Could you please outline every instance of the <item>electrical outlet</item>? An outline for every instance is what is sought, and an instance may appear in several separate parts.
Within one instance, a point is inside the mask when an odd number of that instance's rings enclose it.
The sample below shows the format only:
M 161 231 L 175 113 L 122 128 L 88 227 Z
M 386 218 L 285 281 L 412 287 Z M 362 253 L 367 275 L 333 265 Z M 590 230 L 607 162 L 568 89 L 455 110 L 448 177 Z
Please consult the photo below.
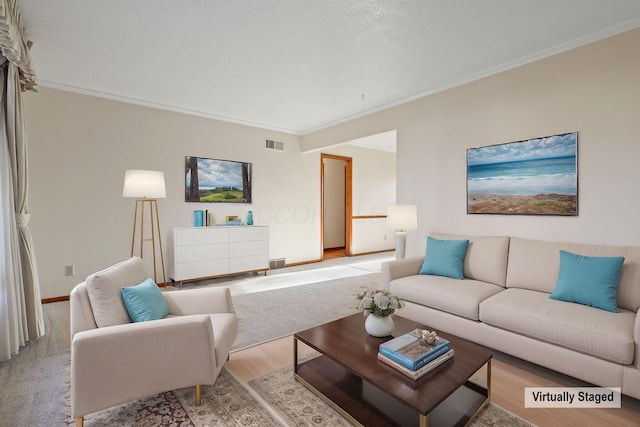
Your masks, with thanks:
M 74 276 L 75 274 L 75 266 L 73 265 L 68 265 L 66 266 L 65 267 L 65 276 Z

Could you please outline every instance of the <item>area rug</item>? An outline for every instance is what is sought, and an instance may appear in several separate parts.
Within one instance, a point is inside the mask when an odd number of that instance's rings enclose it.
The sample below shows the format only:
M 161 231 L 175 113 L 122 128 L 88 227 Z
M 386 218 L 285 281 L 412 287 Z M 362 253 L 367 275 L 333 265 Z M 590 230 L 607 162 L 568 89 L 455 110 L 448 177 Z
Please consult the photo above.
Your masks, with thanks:
M 243 387 L 224 367 L 214 385 L 203 385 L 201 390 L 202 404 L 195 407 L 195 387 L 184 388 L 123 404 L 85 416 L 85 427 L 204 427 L 215 426 L 219 427 L 260 426 L 281 426 L 282 424 L 273 417 L 269 409 L 257 401 L 247 388 Z M 75 421 L 70 416 L 70 405 L 67 404 L 67 426 L 75 426 Z
M 351 277 L 343 278 L 300 286 L 237 295 L 232 298 L 239 321 L 239 333 L 233 347 L 235 351 L 286 336 L 302 330 L 322 324 L 355 313 L 355 293 L 364 287 L 375 289 L 380 287 L 380 273 L 372 273 Z
M 292 367 L 287 367 L 249 381 L 248 385 L 255 390 L 257 394 L 283 418 L 288 425 L 297 426 L 347 426 L 351 425 L 327 404 L 301 384 L 294 379 Z M 497 405 L 490 403 L 472 422 L 469 426 L 478 427 L 504 426 L 513 427 L 534 427 L 536 426 Z
M 323 427 L 348 426 L 352 425 L 321 399 L 307 389 L 293 378 L 292 367 L 287 367 L 249 381 L 245 386 L 224 368 L 214 385 L 202 386 L 202 405 L 195 406 L 194 387 L 185 388 L 127 403 L 88 415 L 85 419 L 85 427 L 188 427 L 295 426 L 312 426 Z M 476 427 L 505 426 L 514 427 L 536 427 L 495 404 L 489 404 L 469 426 Z M 68 404 L 66 422 L 69 427 L 74 426 L 74 421 L 70 416 Z

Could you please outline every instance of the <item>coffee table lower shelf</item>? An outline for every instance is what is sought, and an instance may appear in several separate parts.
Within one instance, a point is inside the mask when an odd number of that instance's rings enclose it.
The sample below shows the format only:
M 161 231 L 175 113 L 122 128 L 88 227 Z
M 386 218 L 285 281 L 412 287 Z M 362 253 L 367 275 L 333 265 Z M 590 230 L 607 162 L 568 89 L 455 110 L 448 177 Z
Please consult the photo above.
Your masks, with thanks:
M 464 384 L 428 414 L 421 414 L 385 393 L 326 356 L 322 355 L 294 366 L 294 375 L 296 379 L 325 401 L 354 425 L 371 427 L 380 426 L 418 426 L 423 427 L 432 426 L 465 426 L 490 402 L 490 379 L 488 389 L 469 381 Z M 487 364 L 487 378 L 490 378 L 491 360 Z

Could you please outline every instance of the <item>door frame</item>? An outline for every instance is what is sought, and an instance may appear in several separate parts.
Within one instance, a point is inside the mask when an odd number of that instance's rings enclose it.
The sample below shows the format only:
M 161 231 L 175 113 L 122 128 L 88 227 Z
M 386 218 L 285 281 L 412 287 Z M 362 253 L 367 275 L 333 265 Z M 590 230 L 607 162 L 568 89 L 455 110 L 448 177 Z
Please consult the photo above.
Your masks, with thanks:
M 345 161 L 345 225 L 345 252 L 346 256 L 351 256 L 352 234 L 352 164 L 353 160 L 351 157 L 347 157 L 329 154 L 321 153 L 320 160 L 320 168 L 321 172 L 320 183 L 320 204 L 321 226 L 320 232 L 321 252 L 321 259 L 324 259 L 324 173 L 324 159 L 340 160 Z

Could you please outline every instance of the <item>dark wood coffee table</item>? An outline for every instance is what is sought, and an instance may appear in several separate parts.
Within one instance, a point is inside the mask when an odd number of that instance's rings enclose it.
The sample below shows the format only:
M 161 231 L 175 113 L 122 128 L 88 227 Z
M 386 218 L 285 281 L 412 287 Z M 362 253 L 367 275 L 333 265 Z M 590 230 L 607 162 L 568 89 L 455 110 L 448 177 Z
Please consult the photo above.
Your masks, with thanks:
M 491 363 L 492 353 L 489 349 L 453 335 L 439 332 L 441 336 L 449 340 L 455 351 L 454 357 L 433 371 L 414 381 L 376 359 L 379 345 L 392 337 L 378 338 L 366 334 L 362 312 L 351 316 L 312 328 L 294 334 L 294 377 L 326 401 L 352 423 L 369 427 L 378 426 L 401 426 L 466 425 L 489 403 L 491 392 Z M 394 337 L 425 326 L 394 315 L 395 328 L 392 334 Z M 299 341 L 320 352 L 320 356 L 304 361 L 298 361 L 298 349 Z M 486 364 L 486 385 L 478 385 L 469 379 Z

